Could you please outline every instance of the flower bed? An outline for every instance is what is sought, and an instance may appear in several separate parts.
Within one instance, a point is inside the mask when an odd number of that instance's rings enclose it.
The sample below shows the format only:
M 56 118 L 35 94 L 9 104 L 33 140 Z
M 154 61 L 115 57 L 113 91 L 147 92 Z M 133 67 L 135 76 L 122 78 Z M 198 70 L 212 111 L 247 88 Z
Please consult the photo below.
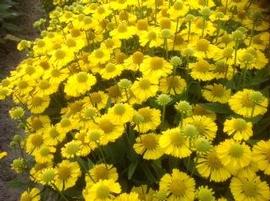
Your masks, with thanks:
M 29 181 L 25 182 L 25 190 L 21 196 L 21 201 L 37 200 L 46 200 L 51 197 L 56 200 L 116 201 L 159 200 L 177 201 L 249 200 L 268 201 L 270 196 L 269 184 L 270 166 L 269 114 L 268 109 L 270 72 L 269 67 L 269 16 L 266 8 L 252 1 L 221 0 L 221 1 L 142 0 L 95 1 L 77 0 L 73 4 L 55 8 L 50 14 L 49 26 L 41 32 L 41 37 L 33 41 L 21 41 L 18 45 L 19 50 L 26 51 L 28 55 L 9 76 L 0 83 L 0 99 L 12 97 L 14 104 L 9 113 L 25 130 L 25 136 L 15 135 L 11 144 L 13 148 L 19 150 L 22 155 L 10 165 L 19 174 L 26 175 Z

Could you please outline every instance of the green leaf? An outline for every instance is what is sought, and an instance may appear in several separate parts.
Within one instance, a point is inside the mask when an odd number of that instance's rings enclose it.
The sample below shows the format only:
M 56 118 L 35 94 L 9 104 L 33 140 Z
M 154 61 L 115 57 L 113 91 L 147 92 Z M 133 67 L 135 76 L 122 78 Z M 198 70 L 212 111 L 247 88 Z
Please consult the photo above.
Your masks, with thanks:
M 15 178 L 15 179 L 8 181 L 7 184 L 10 188 L 25 189 L 28 185 L 28 183 L 24 182 L 20 179 L 19 178 Z
M 129 165 L 128 170 L 128 180 L 130 180 L 133 176 L 135 172 L 138 165 L 138 161 L 134 161 L 136 162 L 133 162 Z
M 229 107 L 228 105 L 217 103 L 206 103 L 202 104 L 199 104 L 206 109 L 210 110 L 216 113 L 225 114 L 231 114 L 232 112 Z

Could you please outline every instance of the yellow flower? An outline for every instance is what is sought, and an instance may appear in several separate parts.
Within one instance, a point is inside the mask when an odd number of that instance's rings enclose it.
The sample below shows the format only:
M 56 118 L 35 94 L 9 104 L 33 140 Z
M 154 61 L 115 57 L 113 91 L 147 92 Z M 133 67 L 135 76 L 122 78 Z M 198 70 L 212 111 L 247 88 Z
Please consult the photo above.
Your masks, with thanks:
M 233 177 L 230 184 L 230 189 L 232 193 L 235 200 L 236 201 L 242 201 L 246 200 L 255 201 L 268 201 L 270 196 L 270 192 L 268 184 L 264 181 L 261 181 L 259 177 L 255 175 L 251 177 Z
M 223 165 L 232 173 L 234 173 L 240 169 L 245 167 L 248 166 L 251 161 L 252 156 L 251 153 L 249 146 L 244 143 L 237 142 L 231 139 L 227 139 L 219 144 L 217 147 L 217 153 Z
M 90 173 L 91 179 L 87 174 L 85 179 L 87 184 L 93 184 L 99 182 L 97 181 L 106 180 L 112 180 L 116 182 L 118 178 L 118 175 L 117 170 L 113 165 L 101 163 L 102 164 L 95 164 L 89 171 L 89 175 Z
M 216 151 L 216 148 L 214 148 L 214 149 L 207 153 L 208 154 L 200 155 L 198 156 L 196 168 L 200 175 L 205 178 L 209 178 L 210 181 L 221 182 L 226 181 L 231 175 L 230 173 L 222 163 L 220 158 Z
M 66 136 L 66 132 L 60 132 L 58 128 L 55 126 L 51 126 L 51 125 L 43 129 L 44 136 L 46 143 L 46 144 L 50 145 L 54 145 L 53 146 L 58 144 L 64 140 Z
M 161 115 L 160 110 L 155 109 L 148 107 L 143 107 L 145 108 L 141 108 L 138 110 L 138 114 L 142 117 L 142 122 L 134 129 L 140 133 L 145 133 L 151 130 L 155 130 L 160 124 L 160 117 Z
M 36 152 L 35 150 L 34 156 L 37 163 L 45 163 L 52 162 L 54 158 L 54 153 L 56 152 L 56 148 L 52 146 L 44 145 L 42 145 Z
M 246 122 L 244 119 L 240 118 L 233 118 L 229 120 L 228 119 L 224 122 L 224 126 L 223 131 L 229 135 L 231 136 L 232 134 L 233 138 L 234 139 L 239 141 L 244 140 L 248 140 L 253 134 L 252 127 L 252 123 L 250 122 Z
M 244 89 L 244 90 L 236 92 L 230 99 L 229 101 L 229 105 L 234 112 L 245 117 L 254 117 L 256 116 L 265 114 L 267 111 L 268 101 L 266 97 L 265 98 L 261 92 L 260 92 L 249 89 Z
M 64 147 L 61 148 L 61 153 L 64 158 L 73 158 L 79 156 L 81 156 L 81 152 L 82 144 L 81 142 L 77 140 L 72 140 L 74 141 L 71 141 L 65 144 Z
M 215 122 L 210 118 L 205 116 L 193 115 L 193 116 L 186 118 L 183 121 L 183 126 L 187 125 L 191 125 L 195 126 L 198 131 L 200 135 L 204 136 L 208 139 L 212 141 L 216 136 L 217 128 L 217 126 Z
M 50 83 L 49 80 L 45 79 L 41 79 L 43 80 L 39 80 L 38 83 L 37 88 L 36 86 L 35 92 L 39 94 L 41 96 L 48 96 L 56 92 L 57 92 L 58 88 L 58 84 L 56 83 Z
M 123 125 L 119 122 L 116 122 L 111 119 L 109 115 L 102 115 L 98 120 L 97 118 L 95 127 L 98 129 L 100 129 L 105 133 L 101 136 L 100 143 L 101 145 L 105 145 L 109 143 L 110 142 L 115 142 L 116 140 L 117 139 L 122 136 L 124 129 Z
M 181 0 L 176 0 L 173 5 L 173 6 L 170 7 L 168 11 L 168 14 L 170 14 L 170 18 L 175 19 L 177 19 L 185 16 L 189 10 L 188 6 Z
M 113 200 L 117 201 L 140 201 L 139 196 L 137 193 L 133 192 L 132 192 L 128 194 L 127 193 L 123 193 L 118 196 Z
M 117 123 L 123 124 L 131 121 L 133 116 L 134 110 L 132 106 L 128 104 L 119 103 L 117 104 L 116 104 L 108 110 L 108 116 L 115 122 L 119 122 Z
M 131 90 L 135 96 L 138 101 L 138 103 L 141 103 L 145 101 L 149 98 L 155 96 L 158 90 L 158 87 L 157 82 L 156 82 L 151 79 L 147 77 L 143 77 L 141 78 L 140 78 L 136 81 L 135 81 L 131 87 Z
M 170 76 L 162 78 L 161 77 L 159 84 L 159 88 L 161 92 L 166 93 L 172 94 L 174 95 L 181 94 L 186 88 L 186 81 L 179 76 Z
M 81 72 L 79 73 L 73 74 L 73 75 L 69 77 L 65 86 L 65 90 L 64 88 L 65 93 L 69 96 L 77 97 L 82 95 L 84 94 L 91 89 L 91 87 L 96 83 L 96 79 L 95 76 L 92 75 L 85 72 Z
M 110 32 L 110 36 L 113 38 L 118 39 L 129 39 L 129 38 L 133 37 L 133 34 L 134 36 L 136 32 L 136 28 L 133 26 L 128 26 L 126 22 L 122 21 L 124 22 L 119 23 L 118 27 Z
M 3 151 L 0 151 L 0 160 L 7 156 L 7 152 Z
M 28 107 L 32 113 L 36 114 L 41 113 L 45 111 L 49 105 L 50 101 L 50 97 L 49 96 L 45 96 L 35 95 L 30 98 L 29 97 L 28 104 L 27 102 Z
M 40 201 L 41 197 L 40 196 L 40 190 L 37 188 L 31 188 L 33 189 L 28 189 L 21 194 L 20 199 L 19 201 Z
M 123 69 L 123 66 L 122 65 L 118 65 L 113 63 L 111 63 L 110 62 L 106 64 L 105 67 L 100 70 L 100 73 L 103 79 L 111 79 L 115 78 L 115 77 L 120 75 Z
M 172 128 L 174 129 L 170 129 L 163 132 L 159 140 L 160 147 L 164 150 L 164 153 L 171 155 L 178 158 L 184 158 L 190 156 L 192 152 L 191 151 L 189 145 L 189 141 L 186 136 L 184 136 L 179 128 Z
M 105 48 L 100 48 L 95 50 L 89 55 L 88 59 L 91 63 L 92 64 L 94 65 L 103 64 L 107 63 L 110 59 L 110 54 L 111 54 L 109 50 Z
M 143 158 L 149 160 L 154 160 L 160 158 L 163 154 L 163 152 L 159 144 L 159 138 L 160 136 L 154 133 L 150 133 L 142 135 L 136 138 L 136 141 L 133 147 L 136 153 L 143 155 Z
M 62 48 L 55 50 L 52 55 L 49 61 L 56 67 L 59 69 L 65 66 L 70 63 L 74 59 L 74 55 L 73 51 L 70 51 L 68 47 L 62 47 Z
M 215 74 L 211 71 L 212 65 L 208 63 L 208 61 L 202 59 L 194 63 L 190 64 L 189 66 L 191 69 L 191 73 L 192 78 L 201 81 L 206 81 L 213 80 L 215 78 Z
M 164 41 L 161 36 L 160 30 L 158 28 L 154 27 L 150 27 L 148 31 L 143 32 L 139 35 L 140 41 L 140 45 L 142 46 L 146 46 L 147 44 L 150 48 L 157 47 L 161 47 L 164 42 Z
M 53 168 L 49 167 L 44 169 L 38 173 L 38 178 L 36 178 L 38 182 L 44 185 L 54 185 L 56 174 L 56 170 Z
M 171 174 L 166 174 L 161 178 L 159 186 L 159 191 L 162 192 L 166 193 L 167 197 L 166 200 L 169 201 L 183 200 L 188 201 L 193 201 L 195 197 L 195 182 L 193 178 L 189 177 L 186 173 L 182 172 L 181 172 L 177 169 L 173 169 Z
M 44 135 L 40 132 L 36 132 L 38 133 L 34 133 L 27 136 L 26 141 L 26 152 L 30 154 L 30 153 L 34 153 L 38 151 L 45 143 Z
M 85 189 L 84 190 L 83 194 L 85 201 L 107 201 L 112 200 L 115 196 L 115 194 L 119 194 L 121 192 L 121 188 L 120 185 L 113 180 L 101 180 L 96 183 L 89 186 L 87 185 Z
M 149 57 L 145 59 L 144 60 L 140 67 L 140 71 L 142 72 L 143 76 L 155 81 L 157 81 L 160 79 L 158 78 L 164 77 L 169 74 L 171 73 L 173 66 L 168 62 L 164 59 L 160 57 L 154 56 L 156 57 Z
M 66 160 L 64 160 L 60 163 L 58 163 L 55 169 L 56 169 L 56 173 L 55 184 L 56 185 L 58 189 L 62 191 L 74 186 L 76 183 L 81 174 L 80 167 L 77 162 L 73 162 Z
M 205 99 L 210 102 L 216 102 L 223 103 L 227 103 L 230 97 L 231 91 L 230 89 L 226 89 L 222 84 L 215 84 L 211 85 L 206 85 L 202 91 L 202 94 Z
M 199 187 L 198 188 L 196 194 L 196 196 L 198 200 L 199 201 L 213 201 L 217 200 L 215 199 L 213 190 L 207 186 L 201 186 Z
M 258 168 L 263 171 L 264 171 L 265 174 L 270 175 L 270 140 L 266 141 L 260 140 L 257 144 L 253 146 L 253 157 L 255 158 L 258 165 Z

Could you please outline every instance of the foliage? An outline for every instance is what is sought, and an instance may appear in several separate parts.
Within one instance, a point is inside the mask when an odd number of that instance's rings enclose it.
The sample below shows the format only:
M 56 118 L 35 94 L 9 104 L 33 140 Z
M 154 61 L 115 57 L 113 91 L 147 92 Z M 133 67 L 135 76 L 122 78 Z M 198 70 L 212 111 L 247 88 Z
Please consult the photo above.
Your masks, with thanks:
M 14 23 L 14 20 L 18 17 L 18 13 L 15 11 L 14 6 L 16 5 L 16 1 L 14 0 L 2 0 L 0 3 L 0 43 L 4 43 L 4 38 L 7 33 L 13 33 L 17 31 L 18 30 L 18 26 Z

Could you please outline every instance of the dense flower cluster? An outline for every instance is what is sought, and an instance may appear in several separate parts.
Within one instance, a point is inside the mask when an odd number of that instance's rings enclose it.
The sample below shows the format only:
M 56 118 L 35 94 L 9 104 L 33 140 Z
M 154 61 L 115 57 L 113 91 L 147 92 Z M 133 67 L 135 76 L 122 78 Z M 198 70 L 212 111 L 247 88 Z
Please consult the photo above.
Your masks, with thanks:
M 0 82 L 0 100 L 11 96 L 15 105 L 10 111 L 10 115 L 22 125 L 25 131 L 25 136 L 15 136 L 11 145 L 23 151 L 21 157 L 13 160 L 12 167 L 17 173 L 28 175 L 30 184 L 28 189 L 21 194 L 21 201 L 38 201 L 47 198 L 42 195 L 52 191 L 58 200 L 115 201 L 193 201 L 219 201 L 232 200 L 268 201 L 270 197 L 269 183 L 270 175 L 270 142 L 267 127 L 269 119 L 268 105 L 269 88 L 266 84 L 269 80 L 269 17 L 262 6 L 250 0 L 146 0 L 105 0 L 101 1 L 77 0 L 73 4 L 60 7 L 51 12 L 47 28 L 41 32 L 41 37 L 33 41 L 21 41 L 18 45 L 19 50 L 26 51 L 28 55 L 8 77 Z M 62 5 L 66 1 L 54 1 Z

